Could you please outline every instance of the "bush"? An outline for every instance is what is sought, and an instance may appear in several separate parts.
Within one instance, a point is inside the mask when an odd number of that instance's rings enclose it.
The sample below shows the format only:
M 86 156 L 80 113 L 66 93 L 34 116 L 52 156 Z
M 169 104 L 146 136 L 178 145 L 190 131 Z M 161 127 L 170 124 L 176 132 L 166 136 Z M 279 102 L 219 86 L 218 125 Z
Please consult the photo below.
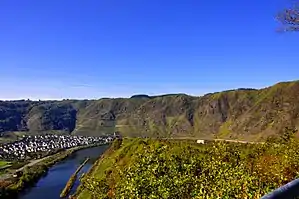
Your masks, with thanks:
M 120 148 L 122 143 L 122 139 L 120 138 L 117 139 L 116 138 L 112 144 L 112 149 L 115 150 L 119 149 Z
M 93 175 L 84 180 L 85 193 L 87 192 L 95 198 L 175 198 L 181 199 L 188 198 L 252 198 L 256 199 L 296 178 L 299 171 L 299 144 L 296 140 L 291 140 L 286 144 L 274 144 L 270 143 L 262 144 L 249 144 L 227 143 L 219 142 L 201 145 L 184 142 L 161 141 L 155 140 L 147 140 L 146 143 L 142 142 L 131 142 L 135 144 L 115 144 L 114 148 L 120 148 L 107 157 L 101 160 Z M 102 176 L 104 166 L 106 171 Z M 85 194 L 84 198 L 88 198 Z

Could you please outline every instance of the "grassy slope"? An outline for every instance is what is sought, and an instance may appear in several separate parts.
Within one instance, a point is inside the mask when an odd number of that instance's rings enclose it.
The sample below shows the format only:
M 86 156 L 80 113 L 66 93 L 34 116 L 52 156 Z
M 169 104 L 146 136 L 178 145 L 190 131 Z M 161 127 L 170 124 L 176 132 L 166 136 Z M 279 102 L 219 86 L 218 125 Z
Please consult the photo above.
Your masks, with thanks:
M 131 160 L 132 154 L 136 151 L 138 147 L 139 139 L 131 140 L 133 139 L 125 139 L 125 141 L 123 141 L 122 148 L 117 150 L 113 150 L 111 146 L 97 161 L 96 161 L 91 169 L 85 178 L 86 179 L 95 179 L 100 181 L 104 179 L 105 179 L 107 173 L 109 173 L 113 167 L 113 166 L 117 161 L 119 157 L 122 157 L 122 159 L 118 164 L 118 165 L 122 165 L 129 164 Z M 78 198 L 87 199 L 91 197 L 90 192 L 82 187 L 82 185 L 77 189 L 80 194 L 79 193 Z M 120 180 L 116 178 L 115 178 L 114 180 Z
M 95 198 L 211 198 L 216 198 L 221 195 L 224 198 L 259 198 L 263 195 L 297 177 L 299 168 L 298 155 L 296 152 L 299 148 L 297 142 L 288 143 L 287 147 L 283 145 L 274 146 L 273 144 L 259 145 L 229 144 L 220 143 L 214 144 L 198 145 L 191 141 L 165 141 L 142 139 L 125 140 L 120 148 L 115 150 L 109 149 L 102 158 L 97 161 L 89 175 L 85 176 L 82 183 L 85 187 L 80 189 L 77 198 L 84 199 L 92 198 L 93 193 Z
M 10 164 L 10 162 L 6 161 L 4 161 L 0 160 L 0 168 L 1 168 L 5 166 Z

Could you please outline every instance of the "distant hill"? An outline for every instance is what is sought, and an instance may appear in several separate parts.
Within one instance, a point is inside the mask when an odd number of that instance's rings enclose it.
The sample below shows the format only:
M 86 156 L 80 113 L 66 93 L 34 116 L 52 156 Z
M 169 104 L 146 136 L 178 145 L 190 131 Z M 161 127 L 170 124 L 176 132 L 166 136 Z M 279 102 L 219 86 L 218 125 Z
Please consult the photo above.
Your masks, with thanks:
M 149 98 L 147 99 L 152 98 L 150 96 L 143 94 L 138 94 L 140 95 L 135 95 L 131 96 L 131 99 L 136 98 Z
M 15 101 L 0 101 L 0 132 L 17 131 L 42 132 L 49 131 L 64 131 L 72 134 L 99 135 L 117 131 L 126 136 L 180 137 L 194 137 L 207 138 L 216 137 L 223 138 L 255 140 L 264 139 L 271 135 L 277 135 L 281 133 L 286 126 L 294 128 L 299 126 L 299 81 L 281 82 L 270 87 L 258 90 L 254 89 L 240 89 L 208 94 L 201 97 L 189 96 L 185 94 L 174 94 L 159 96 L 137 95 L 127 98 L 123 98 L 91 100 L 34 101 L 25 100 Z

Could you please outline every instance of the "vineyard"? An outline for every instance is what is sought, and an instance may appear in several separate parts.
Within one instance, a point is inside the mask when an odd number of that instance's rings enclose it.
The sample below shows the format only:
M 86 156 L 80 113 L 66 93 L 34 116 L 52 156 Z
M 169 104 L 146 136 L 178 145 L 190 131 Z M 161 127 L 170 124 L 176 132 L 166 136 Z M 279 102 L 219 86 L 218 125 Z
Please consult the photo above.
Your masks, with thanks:
M 299 167 L 299 142 L 293 139 L 281 140 L 276 143 L 269 141 L 264 144 L 245 144 L 218 142 L 214 142 L 203 144 L 197 144 L 191 141 L 174 141 L 147 139 L 125 139 L 123 140 L 117 140 L 103 156 L 103 157 L 96 162 L 90 173 L 83 178 L 76 197 L 79 198 L 138 198 L 186 198 L 208 199 L 225 198 L 238 198 L 242 199 L 251 198 L 257 199 L 276 188 L 294 179 L 298 175 Z

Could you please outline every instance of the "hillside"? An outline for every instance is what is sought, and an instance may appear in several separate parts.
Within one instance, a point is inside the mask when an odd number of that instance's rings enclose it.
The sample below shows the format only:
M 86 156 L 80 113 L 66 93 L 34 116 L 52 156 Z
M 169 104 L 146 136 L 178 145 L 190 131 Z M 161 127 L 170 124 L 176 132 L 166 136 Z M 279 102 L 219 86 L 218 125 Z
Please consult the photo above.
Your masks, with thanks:
M 195 141 L 186 140 L 182 141 L 134 138 L 136 139 L 130 139 L 116 140 L 112 145 L 94 164 L 90 171 L 81 179 L 81 183 L 76 193 L 72 198 L 83 199 L 100 198 L 104 199 L 115 198 L 170 198 L 174 199 L 209 198 L 240 198 L 257 199 L 292 180 L 298 176 L 298 141 L 291 139 L 287 141 L 280 140 L 279 144 L 275 145 L 270 142 L 263 144 L 239 144 L 233 143 L 211 142 L 203 144 L 196 144 Z M 294 198 L 292 197 L 277 197 L 280 198 Z
M 208 94 L 201 97 L 190 96 L 183 94 L 175 94 L 159 96 L 136 95 L 129 98 L 125 98 L 90 100 L 35 101 L 0 101 L 0 132 L 17 131 L 39 132 L 52 131 L 63 131 L 74 134 L 97 135 L 118 131 L 125 136 L 183 137 L 194 137 L 209 138 L 213 137 L 237 139 L 258 140 L 263 139 L 270 135 L 279 135 L 285 127 L 299 127 L 299 81 L 293 82 L 284 82 L 276 84 L 270 87 L 258 90 L 252 89 L 240 89 Z

